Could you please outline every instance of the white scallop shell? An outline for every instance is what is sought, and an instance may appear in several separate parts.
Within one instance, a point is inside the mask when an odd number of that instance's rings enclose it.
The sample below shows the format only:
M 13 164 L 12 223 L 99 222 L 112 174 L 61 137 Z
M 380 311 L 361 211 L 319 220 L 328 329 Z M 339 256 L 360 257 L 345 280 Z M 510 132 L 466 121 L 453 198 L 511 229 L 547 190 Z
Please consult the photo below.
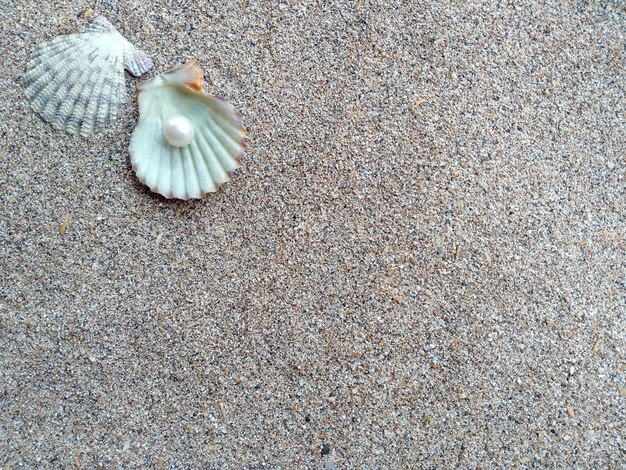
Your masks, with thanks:
M 195 59 L 181 67 L 142 83 L 138 86 L 139 122 L 133 133 L 130 145 L 131 163 L 139 179 L 153 191 L 166 197 L 182 199 L 199 198 L 209 192 L 215 192 L 219 186 L 229 180 L 229 174 L 240 166 L 240 158 L 245 146 L 243 141 L 246 132 L 239 114 L 235 108 L 223 99 L 206 94 L 201 85 L 202 71 Z M 173 117 L 179 115 L 187 118 L 193 126 L 194 134 L 190 144 L 181 148 L 170 145 L 164 135 L 163 124 Z
M 107 19 L 102 16 L 97 16 L 84 32 L 65 36 L 60 36 L 40 45 L 28 65 L 23 78 L 26 89 L 26 95 L 35 111 L 54 127 L 85 136 L 92 134 L 96 128 L 105 127 L 115 119 L 126 98 L 124 75 L 124 68 L 135 76 L 142 75 L 152 67 L 152 61 L 123 37 Z

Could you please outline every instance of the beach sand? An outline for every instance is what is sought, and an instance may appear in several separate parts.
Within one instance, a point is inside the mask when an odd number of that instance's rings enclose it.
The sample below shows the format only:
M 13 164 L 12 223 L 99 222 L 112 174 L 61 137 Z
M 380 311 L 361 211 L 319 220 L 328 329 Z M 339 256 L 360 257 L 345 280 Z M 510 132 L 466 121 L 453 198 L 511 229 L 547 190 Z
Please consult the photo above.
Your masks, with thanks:
M 122 3 L 114 25 L 155 60 L 154 76 L 196 57 L 204 68 L 207 91 L 225 97 L 241 110 L 249 134 L 242 166 L 218 192 L 197 201 L 170 201 L 150 193 L 132 172 L 127 148 L 137 117 L 133 77 L 127 77 L 128 106 L 112 127 L 84 139 L 55 130 L 31 111 L 17 78 L 39 42 L 83 28 L 88 2 L 2 0 L 0 12 L 0 467 L 5 468 L 489 468 L 624 468 L 626 448 L 625 169 L 626 137 L 624 52 L 626 16 L 622 2 L 539 1 L 497 2 L 484 0 L 311 2 L 134 0 Z

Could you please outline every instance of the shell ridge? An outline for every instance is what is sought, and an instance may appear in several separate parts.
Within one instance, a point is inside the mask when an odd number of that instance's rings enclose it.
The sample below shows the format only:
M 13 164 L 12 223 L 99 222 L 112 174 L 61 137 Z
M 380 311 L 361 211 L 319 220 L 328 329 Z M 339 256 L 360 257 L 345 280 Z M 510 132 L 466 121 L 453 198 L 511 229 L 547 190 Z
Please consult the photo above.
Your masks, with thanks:
M 29 63 L 35 62 L 40 63 L 42 58 L 46 59 L 56 53 L 76 46 L 75 35 L 70 35 L 56 37 L 37 45 L 30 58 Z
M 43 74 L 41 79 L 29 84 L 25 92 L 26 95 L 31 102 L 46 100 L 49 98 L 45 94 L 47 91 L 53 89 L 55 81 L 62 80 L 66 78 L 70 71 L 66 69 L 60 69 L 57 75 L 51 72 L 44 75 Z
M 184 155 L 185 181 L 187 182 L 188 191 L 188 195 L 192 198 L 200 197 L 200 182 L 198 176 L 198 171 L 190 151 L 190 145 L 181 149 L 181 154 L 185 154 Z
M 156 150 L 154 153 L 156 156 L 157 161 L 155 165 L 153 165 L 155 175 L 152 178 L 150 171 L 150 166 L 145 171 L 145 178 L 146 184 L 148 184 L 150 188 L 157 187 L 162 166 L 164 157 L 163 153 L 159 148 L 159 142 L 158 139 L 155 143 Z M 157 119 L 157 128 L 160 129 L 161 125 L 161 121 Z M 144 164 L 148 164 L 144 158 Z M 152 184 L 149 183 L 153 180 Z
M 87 136 L 93 131 L 95 122 L 97 105 L 101 95 L 100 93 L 95 93 L 92 91 L 100 88 L 104 80 L 104 75 L 100 69 L 95 80 L 93 80 L 93 84 L 90 95 L 86 104 L 83 121 L 79 131 L 81 136 Z
M 188 169 L 186 164 L 186 160 L 184 156 L 184 151 L 185 149 L 181 147 L 177 147 L 176 153 L 178 154 L 180 166 L 176 176 L 182 177 L 180 180 L 184 189 L 181 199 L 189 199 L 190 194 L 188 176 Z
M 120 81 L 124 81 L 123 73 L 119 66 L 119 58 L 113 66 L 107 68 L 104 72 L 105 76 L 104 80 L 104 84 L 100 98 L 96 120 L 98 127 L 105 127 L 111 120 L 111 113 L 112 115 L 111 107 L 113 103 L 112 98 L 114 91 L 114 87 Z
M 29 99 L 34 99 L 34 96 L 39 95 L 51 82 L 58 78 L 58 75 L 65 74 L 67 74 L 69 69 L 71 68 L 70 63 L 72 59 L 68 54 L 61 59 L 56 61 L 54 65 L 45 72 L 28 84 L 26 90 L 26 94 Z M 61 77 L 65 79 L 65 75 Z
M 96 14 L 91 23 L 85 28 L 83 33 L 120 33 L 117 29 L 106 17 L 100 14 Z
M 74 47 L 80 42 L 81 33 L 76 33 L 67 35 L 55 37 L 37 46 L 37 47 L 31 57 L 31 61 L 40 59 L 43 57 L 49 57 L 54 53 Z
M 203 142 L 205 150 L 205 154 L 204 158 L 206 162 L 213 180 L 217 185 L 221 184 L 229 180 L 228 171 L 217 156 L 204 132 L 200 132 L 199 134 Z
M 55 64 L 60 56 L 67 55 L 68 52 L 77 49 L 79 44 L 74 42 L 64 48 L 59 47 L 47 55 L 43 54 L 40 56 L 33 56 L 27 66 L 27 70 L 24 76 L 27 77 L 37 77 L 40 71 L 51 63 Z
M 63 119 L 62 123 L 70 133 L 75 134 L 73 130 L 68 127 L 73 126 L 75 118 L 81 119 L 80 115 L 82 111 L 78 103 L 85 90 L 85 88 L 89 86 L 92 77 L 94 73 L 93 69 L 85 69 L 75 83 L 75 86 L 68 92 L 65 103 L 65 108 L 61 108 Z
M 208 119 L 208 124 L 211 128 L 214 134 L 223 146 L 237 155 L 241 152 L 241 139 L 237 140 L 227 134 L 219 124 L 211 119 Z
M 216 189 L 216 184 L 211 176 L 209 168 L 206 161 L 204 159 L 198 142 L 194 139 L 191 145 L 191 152 L 193 157 L 195 161 L 196 168 L 198 169 L 198 178 L 200 182 L 201 187 L 204 192 L 210 192 Z
M 60 86 L 55 88 L 53 93 L 49 93 L 44 90 L 40 91 L 37 97 L 32 101 L 33 107 L 45 120 L 54 124 L 56 123 L 58 114 L 63 104 L 63 100 L 69 94 L 71 86 L 69 84 L 71 80 L 75 80 L 80 73 L 80 71 L 75 69 L 66 69 L 63 75 L 60 75 Z M 35 106 L 41 103 L 45 103 L 45 107 L 36 108 Z M 55 102 L 53 106 L 50 105 L 51 102 Z M 53 79 L 50 83 L 54 83 Z
M 146 170 L 146 179 L 145 177 L 146 184 L 148 184 L 151 189 L 158 187 L 158 183 L 161 172 L 162 162 L 162 153 L 158 152 L 160 153 L 157 153 L 158 162 L 155 166 L 154 164 L 155 170 L 154 183 L 151 185 L 148 178 L 151 175 L 147 172 L 150 170 Z
M 54 78 L 56 74 L 62 72 L 64 68 L 71 68 L 75 61 L 75 60 L 72 56 L 72 49 L 58 54 L 48 64 L 48 62 L 37 65 L 33 62 L 29 63 L 28 66 L 33 68 L 28 69 L 24 76 L 27 88 L 32 87 L 39 87 L 40 90 L 46 82 Z
M 242 119 L 240 113 L 232 104 L 220 97 L 216 96 L 208 96 L 207 94 L 206 104 L 210 109 L 226 123 L 235 125 L 237 127 L 241 127 Z
M 93 92 L 97 81 L 92 78 L 97 75 L 97 71 L 99 68 L 94 69 L 96 70 L 90 69 L 88 76 L 85 79 L 85 83 L 83 87 L 79 92 L 76 98 L 76 100 L 71 108 L 71 115 L 82 113 L 84 115 L 87 109 L 87 105 L 89 104 L 89 94 Z M 67 94 L 66 92 L 61 101 L 67 98 Z M 72 70 L 78 70 L 77 68 Z
M 122 106 L 126 101 L 125 88 L 125 81 L 122 73 L 116 73 L 114 78 L 116 81 L 115 86 L 115 90 L 111 94 L 109 108 L 108 119 L 107 124 L 109 124 L 115 120 L 119 111 Z M 121 70 L 121 65 L 118 58 L 116 65 L 117 69 Z
M 36 89 L 31 89 L 31 105 L 37 112 L 41 113 L 47 106 L 51 100 L 55 98 L 54 94 L 61 87 L 64 82 L 66 77 L 73 71 L 65 69 L 63 73 L 58 75 L 55 79 L 51 80 L 40 89 L 33 91 Z
M 159 155 L 159 168 L 158 177 L 156 182 L 155 187 L 159 193 L 163 195 L 167 198 L 171 198 L 171 191 L 167 189 L 170 187 L 171 175 L 171 161 L 167 161 Z
M 40 80 L 35 81 L 37 82 L 27 83 L 26 85 L 25 94 L 28 99 L 32 104 L 36 99 L 40 100 L 44 98 L 37 98 L 42 89 L 44 89 L 52 78 L 53 74 L 52 72 L 45 72 Z
M 166 197 L 172 197 L 165 194 L 164 190 L 170 186 L 171 162 L 163 156 L 162 137 L 153 140 L 153 146 L 145 146 L 142 141 L 143 133 L 150 133 L 150 128 L 140 127 L 151 125 L 155 132 L 160 132 L 162 120 L 160 116 L 155 118 L 153 126 L 144 114 L 140 116 L 139 123 L 132 137 L 131 159 L 137 168 L 141 165 L 152 165 L 156 167 L 154 174 L 153 181 L 150 181 L 151 174 L 148 167 L 144 170 L 145 182 L 152 190 L 158 192 Z M 145 109 L 140 99 L 140 110 Z
M 39 93 L 46 103 L 44 107 L 37 111 L 48 121 L 53 120 L 63 101 L 69 92 L 69 86 L 67 86 L 67 82 L 72 78 L 77 75 L 78 70 L 71 69 L 64 75 L 59 75 L 58 85 L 52 92 L 46 95 L 45 92 Z M 67 81 L 64 79 L 69 76 Z
M 81 50 L 83 48 L 95 48 L 100 51 L 101 46 L 94 46 L 94 39 L 101 39 L 103 34 L 93 35 L 82 33 L 79 33 L 55 38 L 55 40 L 63 40 L 58 42 L 60 46 L 49 49 L 45 46 L 49 43 L 45 43 L 41 45 L 31 59 L 29 63 L 38 62 L 38 66 L 50 65 L 50 63 L 55 64 L 59 55 L 67 55 L 71 52 L 78 51 L 75 55 L 70 56 L 74 61 L 83 57 L 88 57 L 88 53 Z M 68 46 L 63 48 L 63 44 Z
M 81 119 L 77 114 L 81 111 L 75 106 L 88 83 L 93 71 L 92 69 L 84 69 L 74 86 L 68 93 L 67 99 L 57 114 L 57 123 L 70 133 L 75 134 L 74 125 L 75 119 Z
M 220 122 L 224 127 L 230 130 L 232 129 L 234 133 L 241 134 L 243 127 L 241 122 L 242 120 L 234 107 L 228 103 L 212 96 L 207 96 L 203 103 L 208 109 L 209 113 L 215 120 Z
M 167 176 L 166 184 L 163 185 L 161 190 L 165 192 L 160 193 L 167 198 L 172 198 L 172 190 L 173 182 L 172 184 L 173 166 L 173 159 L 171 156 L 167 159 L 163 159 L 163 168 L 166 168 L 168 170 L 164 173 L 164 177 Z
M 137 174 L 140 180 L 151 188 L 157 184 L 159 171 L 161 166 L 161 152 L 159 148 L 159 140 L 154 140 L 142 145 L 141 137 L 140 133 L 133 133 L 130 144 L 131 163 Z M 156 118 L 154 123 L 150 122 L 150 129 L 155 129 L 159 127 L 159 122 Z M 150 166 L 150 158 L 151 154 L 156 164 Z
M 221 178 L 218 176 L 221 172 L 222 175 L 227 173 L 217 158 L 212 149 L 211 146 L 203 132 L 201 130 L 196 136 L 199 145 L 202 149 L 202 157 L 212 178 L 216 185 L 220 183 Z
M 98 110 L 96 114 L 96 123 L 98 127 L 103 127 L 106 125 L 108 112 L 109 99 L 106 98 L 108 94 L 110 94 L 111 87 L 105 76 L 105 80 L 103 82 L 103 89 L 98 98 Z
M 193 182 L 191 179 L 192 173 L 186 153 L 186 146 L 179 149 L 181 159 L 183 180 L 185 184 L 186 192 L 187 197 L 193 197 Z
M 171 191 L 173 196 L 182 199 L 186 199 L 186 191 L 184 179 L 184 172 L 182 166 L 181 148 L 176 147 L 171 147 L 174 149 L 171 160 L 172 165 L 171 174 Z M 182 181 L 181 180 L 181 175 L 183 176 Z
M 207 140 L 214 145 L 211 146 L 212 150 L 214 147 L 214 152 L 220 162 L 226 171 L 229 173 L 238 167 L 235 159 L 231 157 L 228 151 L 217 138 L 208 125 L 205 129 L 207 133 Z

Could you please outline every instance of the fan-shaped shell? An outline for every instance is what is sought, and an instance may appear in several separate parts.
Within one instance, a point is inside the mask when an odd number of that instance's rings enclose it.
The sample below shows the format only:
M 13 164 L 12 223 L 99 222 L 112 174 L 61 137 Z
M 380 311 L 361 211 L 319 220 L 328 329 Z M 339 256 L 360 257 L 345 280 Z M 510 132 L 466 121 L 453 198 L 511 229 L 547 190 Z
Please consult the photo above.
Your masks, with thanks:
M 124 75 L 124 68 L 136 76 L 142 75 L 152 67 L 152 62 L 145 54 L 137 49 L 123 37 L 107 19 L 102 16 L 96 16 L 90 26 L 82 33 L 60 36 L 40 45 L 27 66 L 26 73 L 22 76 L 26 90 L 26 95 L 35 111 L 54 126 L 72 133 L 86 136 L 92 134 L 95 129 L 107 126 L 115 119 L 126 98 Z
M 205 193 L 217 191 L 218 186 L 229 180 L 229 174 L 239 167 L 240 158 L 245 146 L 243 141 L 246 132 L 239 114 L 232 105 L 220 98 L 206 94 L 201 85 L 202 71 L 196 60 L 179 68 L 142 83 L 138 86 L 139 122 L 132 136 L 130 145 L 131 163 L 139 179 L 153 191 L 169 198 L 185 199 L 202 197 Z M 163 124 L 175 116 L 182 116 L 190 121 L 194 131 L 190 143 L 182 148 L 171 145 L 164 135 Z

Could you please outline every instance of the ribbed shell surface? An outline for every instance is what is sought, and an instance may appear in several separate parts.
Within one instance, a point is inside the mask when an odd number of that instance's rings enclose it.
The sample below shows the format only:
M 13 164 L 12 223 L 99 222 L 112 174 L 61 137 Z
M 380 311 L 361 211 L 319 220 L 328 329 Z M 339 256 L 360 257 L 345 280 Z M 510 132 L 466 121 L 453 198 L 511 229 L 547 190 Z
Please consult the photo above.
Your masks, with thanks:
M 219 186 L 230 179 L 230 174 L 240 166 L 240 158 L 245 146 L 244 142 L 245 132 L 240 115 L 234 107 L 223 99 L 206 94 L 199 83 L 202 75 L 198 63 L 193 61 L 184 66 L 139 85 L 139 122 L 132 136 L 130 146 L 131 162 L 139 179 L 153 191 L 169 198 L 185 199 L 198 198 L 209 192 L 215 192 Z M 184 116 L 192 123 L 195 133 L 190 144 L 182 148 L 171 146 L 164 136 L 162 126 L 169 118 L 178 115 Z
M 25 93 L 33 108 L 45 120 L 57 128 L 85 136 L 92 134 L 96 129 L 108 126 L 117 116 L 122 105 L 126 100 L 124 69 L 128 70 L 132 75 L 138 76 L 148 71 L 152 66 L 151 60 L 123 37 L 107 19 L 102 16 L 96 16 L 90 26 L 82 33 L 60 36 L 40 45 L 28 64 L 23 79 L 26 89 Z

